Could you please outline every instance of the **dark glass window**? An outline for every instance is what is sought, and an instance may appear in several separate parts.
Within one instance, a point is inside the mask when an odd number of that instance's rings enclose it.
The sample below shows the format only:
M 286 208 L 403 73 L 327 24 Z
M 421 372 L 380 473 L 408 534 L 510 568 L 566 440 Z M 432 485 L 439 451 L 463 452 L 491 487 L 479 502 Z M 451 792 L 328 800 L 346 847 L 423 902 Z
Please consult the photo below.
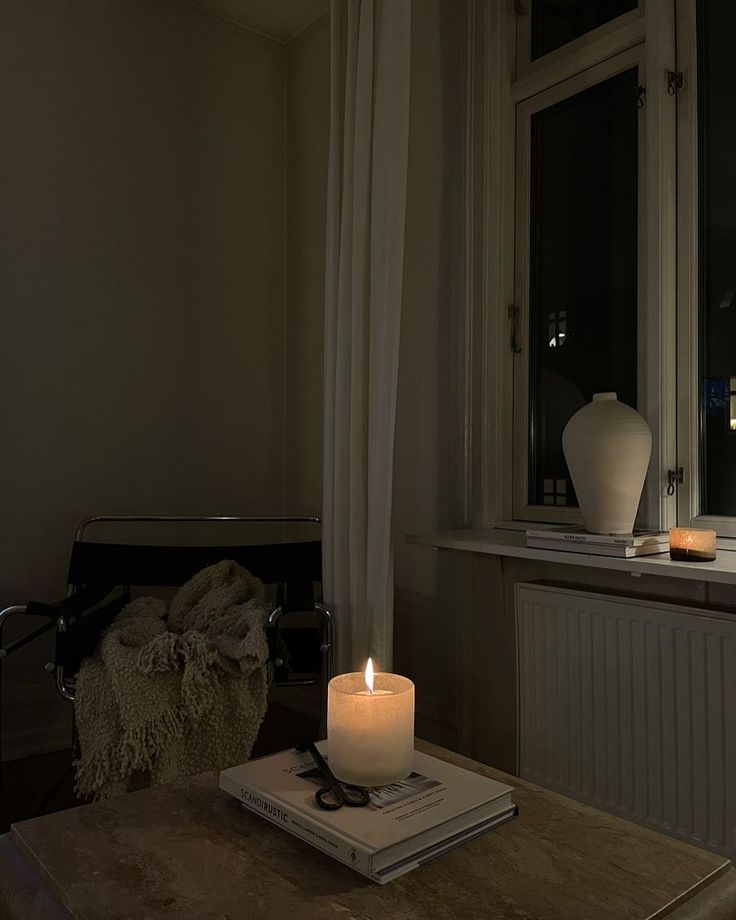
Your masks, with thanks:
M 700 297 L 701 348 L 701 512 L 707 514 L 736 515 L 736 339 L 736 95 L 731 84 L 736 36 L 736 4 L 731 0 L 700 0 L 698 5 L 699 165 Z
M 556 49 L 627 12 L 637 8 L 637 0 L 531 0 L 531 57 L 535 59 Z
M 562 450 L 561 434 L 570 416 L 591 399 L 595 392 L 616 391 L 620 400 L 636 407 L 637 381 L 637 228 L 638 148 L 637 69 L 632 69 L 533 115 L 531 128 L 530 275 L 530 413 L 529 488 L 531 504 L 577 505 Z

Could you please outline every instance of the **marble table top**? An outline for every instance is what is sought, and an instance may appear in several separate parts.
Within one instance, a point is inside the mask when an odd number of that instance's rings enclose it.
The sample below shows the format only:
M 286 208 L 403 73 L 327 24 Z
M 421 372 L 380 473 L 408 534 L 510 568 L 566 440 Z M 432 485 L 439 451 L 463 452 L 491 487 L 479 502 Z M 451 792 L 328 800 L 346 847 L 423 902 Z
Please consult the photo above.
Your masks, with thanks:
M 218 789 L 216 776 L 208 775 L 13 825 L 12 842 L 76 920 L 152 920 L 174 917 L 184 920 L 325 920 L 481 920 L 650 920 L 655 917 L 736 917 L 736 889 L 727 860 L 597 810 L 420 741 L 420 749 L 513 785 L 520 814 L 515 820 L 381 887 L 245 809 Z M 716 907 L 706 909 L 706 893 Z

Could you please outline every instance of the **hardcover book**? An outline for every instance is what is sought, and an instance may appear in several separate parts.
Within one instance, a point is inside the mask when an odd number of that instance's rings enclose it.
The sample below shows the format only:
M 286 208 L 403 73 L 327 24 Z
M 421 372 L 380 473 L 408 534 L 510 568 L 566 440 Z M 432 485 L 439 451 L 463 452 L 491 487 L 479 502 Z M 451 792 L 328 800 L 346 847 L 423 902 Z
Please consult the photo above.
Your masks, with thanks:
M 589 545 L 636 548 L 650 548 L 651 552 L 664 552 L 668 547 L 669 536 L 667 532 L 653 531 L 635 531 L 630 534 L 617 534 L 613 535 L 590 533 L 583 528 L 574 527 L 554 528 L 527 529 L 526 533 L 527 541 L 534 540 L 546 540 L 558 544 L 562 543 L 583 544 L 587 547 Z
M 588 542 L 574 541 L 568 542 L 543 538 L 527 537 L 527 547 L 583 554 L 601 555 L 622 558 L 632 558 L 664 553 L 668 551 L 668 544 L 656 543 L 630 546 L 615 544 L 604 544 Z
M 324 782 L 310 755 L 289 750 L 222 771 L 220 775 L 220 787 L 241 801 L 245 807 L 327 853 L 374 881 L 383 884 L 409 871 L 422 863 L 486 832 L 515 816 L 518 812 L 511 800 L 511 787 L 420 752 L 415 752 L 414 770 L 403 782 L 370 790 L 370 805 L 358 808 L 344 807 L 334 811 L 321 810 L 315 803 L 314 793 Z M 327 755 L 327 741 L 317 744 L 323 755 Z

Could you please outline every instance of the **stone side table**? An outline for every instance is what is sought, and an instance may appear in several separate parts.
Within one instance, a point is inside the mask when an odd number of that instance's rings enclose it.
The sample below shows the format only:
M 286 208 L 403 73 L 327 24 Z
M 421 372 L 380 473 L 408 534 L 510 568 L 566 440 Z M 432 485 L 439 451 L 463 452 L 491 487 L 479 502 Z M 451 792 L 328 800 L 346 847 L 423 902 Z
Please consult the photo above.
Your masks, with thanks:
M 385 886 L 380 887 L 241 807 L 218 789 L 216 776 L 209 775 L 16 824 L 0 846 L 0 917 L 4 919 L 153 920 L 171 917 L 181 920 L 323 920 L 330 917 L 366 920 L 618 920 L 653 920 L 666 915 L 674 920 L 733 920 L 736 916 L 736 874 L 728 860 L 622 820 L 428 744 L 417 743 L 425 751 L 514 786 L 520 817 Z

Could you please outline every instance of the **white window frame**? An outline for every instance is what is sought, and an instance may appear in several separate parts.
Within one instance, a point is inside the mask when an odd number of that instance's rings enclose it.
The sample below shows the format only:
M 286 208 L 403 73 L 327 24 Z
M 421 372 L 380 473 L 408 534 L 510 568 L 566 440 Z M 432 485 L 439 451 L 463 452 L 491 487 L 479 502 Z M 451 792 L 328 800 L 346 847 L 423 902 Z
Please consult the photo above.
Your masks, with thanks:
M 715 529 L 721 536 L 736 537 L 736 516 L 701 514 L 700 464 L 701 458 L 700 336 L 699 231 L 698 118 L 697 29 L 696 0 L 676 0 L 678 40 L 677 71 L 683 74 L 683 88 L 677 92 L 678 138 L 678 250 L 677 254 L 678 308 L 678 460 L 683 472 L 683 481 L 677 490 L 679 525 Z
M 529 481 L 529 441 L 530 419 L 529 409 L 530 307 L 529 299 L 531 200 L 531 127 L 534 115 L 600 84 L 609 78 L 636 67 L 638 83 L 643 83 L 644 47 L 640 44 L 533 95 L 517 105 L 516 144 L 517 154 L 515 280 L 516 293 L 514 303 L 518 309 L 517 334 L 520 351 L 514 358 L 514 417 L 516 422 L 514 436 L 514 518 L 520 520 L 582 523 L 579 508 L 554 505 L 533 505 L 527 501 Z M 638 123 L 639 227 L 645 206 L 644 170 L 646 136 L 641 116 Z M 637 374 L 640 378 L 643 371 L 642 350 L 640 344 L 638 348 Z M 642 301 L 642 273 L 640 268 L 637 281 L 638 303 Z M 638 263 L 641 267 L 643 249 L 639 232 Z M 632 109 L 637 101 L 632 97 Z M 643 397 L 639 386 L 638 398 Z
M 483 188 L 485 213 L 484 264 L 482 377 L 484 382 L 480 460 L 481 502 L 473 523 L 482 527 L 509 520 L 568 521 L 579 519 L 579 511 L 559 506 L 534 506 L 527 504 L 528 422 L 527 377 L 520 394 L 520 370 L 514 368 L 508 312 L 510 304 L 518 308 L 518 340 L 526 352 L 528 344 L 528 298 L 519 299 L 517 291 L 528 287 L 528 265 L 520 267 L 516 260 L 519 230 L 515 217 L 514 194 L 524 196 L 523 168 L 518 171 L 516 108 L 523 105 L 528 116 L 539 93 L 552 100 L 562 84 L 584 88 L 633 65 L 619 66 L 623 61 L 637 60 L 646 90 L 641 139 L 639 259 L 638 372 L 639 408 L 653 432 L 652 458 L 639 517 L 639 526 L 666 528 L 676 522 L 676 500 L 667 495 L 668 470 L 676 468 L 676 407 L 675 403 L 676 313 L 675 99 L 667 93 L 666 71 L 675 69 L 675 11 L 669 0 L 647 0 L 646 7 L 625 15 L 533 62 L 516 61 L 517 32 L 529 26 L 529 16 L 518 17 L 515 3 L 499 1 L 485 17 L 487 49 L 485 137 L 488 165 Z M 520 269 L 526 272 L 526 281 L 519 278 Z
M 516 52 L 516 78 L 517 90 L 526 82 L 534 82 L 536 78 L 557 70 L 561 80 L 571 76 L 617 53 L 643 41 L 645 33 L 645 0 L 640 0 L 637 8 L 610 21 L 533 61 L 531 57 L 531 29 L 530 0 L 517 3 Z
M 687 474 L 678 490 L 678 519 L 684 526 L 706 524 L 700 515 L 699 460 L 699 338 L 700 334 L 698 308 L 699 300 L 698 171 L 697 100 L 697 52 L 695 0 L 677 0 L 678 66 L 687 82 L 678 104 L 678 273 L 678 461 Z

